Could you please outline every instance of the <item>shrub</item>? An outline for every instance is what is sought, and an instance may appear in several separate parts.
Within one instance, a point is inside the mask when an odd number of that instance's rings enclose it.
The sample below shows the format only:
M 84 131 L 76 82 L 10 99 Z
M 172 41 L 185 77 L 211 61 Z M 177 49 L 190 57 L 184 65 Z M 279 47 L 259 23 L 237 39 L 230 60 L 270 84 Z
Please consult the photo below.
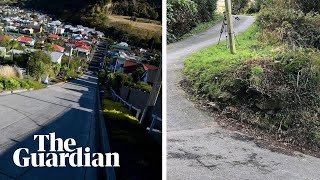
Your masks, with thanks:
M 20 87 L 23 89 L 30 89 L 31 88 L 30 85 L 27 81 L 21 80 L 18 82 L 20 83 Z
M 315 12 L 319 12 L 320 10 L 320 1 L 318 0 L 306 0 L 308 1 L 302 0 L 297 0 L 300 8 L 306 13 L 313 11 Z
M 47 87 L 43 84 L 36 81 L 31 80 L 27 80 L 28 85 L 29 83 L 30 88 L 39 89 L 40 89 Z
M 131 86 L 132 88 L 139 89 L 143 91 L 150 92 L 152 91 L 152 86 L 146 83 L 142 82 L 138 82 L 136 83 Z
M 261 11 L 258 17 L 258 23 L 260 27 L 264 30 L 261 34 L 261 39 L 265 39 L 270 42 L 270 39 L 278 44 L 280 44 L 284 42 L 289 45 L 291 49 L 295 49 L 303 47 L 320 48 L 320 31 L 319 27 L 320 21 L 320 15 L 312 12 L 305 14 L 302 10 L 298 9 L 293 5 L 284 8 L 285 5 L 277 5 L 270 5 Z
M 30 55 L 30 59 L 28 62 L 28 67 L 30 75 L 40 82 L 43 75 L 49 75 L 51 71 L 52 72 L 51 62 L 51 57 L 44 52 L 42 51 L 36 51 Z
M 21 75 L 17 69 L 16 67 L 8 66 L 0 66 L 0 76 L 9 77 L 15 77 L 20 78 L 21 76 Z
M 197 23 L 198 8 L 196 3 L 195 3 L 191 0 L 168 0 L 167 5 L 167 19 L 168 35 L 169 33 L 168 40 L 169 42 L 173 41 L 176 37 L 179 37 L 184 34 L 191 30 Z
M 232 0 L 232 14 L 236 14 L 243 13 L 247 12 L 249 3 L 249 0 Z
M 20 88 L 20 84 L 18 80 L 11 78 L 4 78 L 1 80 L 4 85 L 4 89 L 7 90 L 21 89 Z
M 45 85 L 35 81 L 31 80 L 27 80 L 19 79 L 8 77 L 0 77 L 0 90 L 9 90 L 24 89 L 28 89 L 32 88 L 37 89 L 41 89 L 46 87 Z
M 192 0 L 198 5 L 197 8 L 197 12 L 198 12 L 197 16 L 198 22 L 207 22 L 213 20 L 216 9 L 217 4 L 217 0 Z
M 5 87 L 2 81 L 1 80 L 0 78 L 0 90 L 4 90 L 5 88 Z

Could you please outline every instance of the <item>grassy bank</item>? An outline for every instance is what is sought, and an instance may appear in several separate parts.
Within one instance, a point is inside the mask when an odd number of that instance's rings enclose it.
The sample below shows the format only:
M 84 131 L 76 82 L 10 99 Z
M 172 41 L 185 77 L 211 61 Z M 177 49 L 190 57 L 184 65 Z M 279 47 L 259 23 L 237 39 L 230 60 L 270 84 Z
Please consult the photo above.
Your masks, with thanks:
M 120 162 L 121 168 L 116 168 L 117 178 L 120 179 L 161 179 L 161 145 L 157 144 L 151 137 L 149 137 L 145 129 L 140 125 L 138 120 L 134 117 L 131 114 L 122 104 L 113 101 L 109 99 L 104 99 L 102 102 L 102 106 L 104 117 L 106 121 L 107 126 L 110 137 L 110 143 L 112 152 L 118 152 L 120 155 Z
M 320 147 L 320 123 L 319 119 L 320 99 L 320 63 L 319 59 L 320 53 L 314 49 L 301 49 L 298 51 L 293 51 L 286 45 L 271 45 L 260 40 L 260 30 L 255 24 L 243 34 L 237 37 L 239 43 L 236 55 L 231 55 L 225 47 L 225 42 L 219 45 L 215 45 L 194 54 L 186 59 L 185 64 L 184 72 L 187 82 L 191 85 L 193 93 L 198 97 L 207 102 L 215 102 L 222 114 L 241 122 L 245 123 L 270 133 L 279 135 L 279 141 L 296 145 L 300 147 L 307 147 L 316 149 Z

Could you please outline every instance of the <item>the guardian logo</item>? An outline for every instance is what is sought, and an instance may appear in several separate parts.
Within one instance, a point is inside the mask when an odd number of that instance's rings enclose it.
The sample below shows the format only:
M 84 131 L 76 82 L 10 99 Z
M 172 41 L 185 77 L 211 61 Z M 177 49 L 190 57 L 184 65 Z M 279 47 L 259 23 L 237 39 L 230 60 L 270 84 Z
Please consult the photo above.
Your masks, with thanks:
M 76 148 L 76 141 L 71 138 L 64 140 L 60 138 L 56 138 L 55 133 L 51 133 L 48 135 L 34 135 L 34 140 L 38 140 L 39 148 L 36 153 L 30 153 L 30 150 L 27 148 L 20 148 L 15 151 L 13 155 L 13 160 L 16 165 L 20 167 L 30 167 L 28 166 L 37 167 L 66 167 L 68 164 L 72 167 L 120 167 L 119 162 L 119 153 L 104 153 L 106 154 L 98 153 L 90 153 L 90 148 L 88 147 L 84 148 L 80 147 Z M 49 152 L 45 148 L 45 141 L 49 142 Z

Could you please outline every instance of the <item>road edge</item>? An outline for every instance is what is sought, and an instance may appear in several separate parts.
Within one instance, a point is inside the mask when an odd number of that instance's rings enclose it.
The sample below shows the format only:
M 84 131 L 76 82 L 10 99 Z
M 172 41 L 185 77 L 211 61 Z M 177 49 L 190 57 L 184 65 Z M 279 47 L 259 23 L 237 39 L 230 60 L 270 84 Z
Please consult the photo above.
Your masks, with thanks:
M 110 153 L 111 151 L 109 139 L 106 128 L 105 120 L 104 119 L 101 106 L 100 91 L 99 84 L 96 89 L 96 94 L 97 102 L 96 100 L 97 105 L 97 109 L 96 110 L 98 114 L 97 115 L 98 126 L 99 134 L 99 142 L 100 148 L 102 151 L 102 153 Z M 107 168 L 103 168 L 103 176 L 105 180 L 116 180 L 116 177 L 114 167 L 105 167 Z

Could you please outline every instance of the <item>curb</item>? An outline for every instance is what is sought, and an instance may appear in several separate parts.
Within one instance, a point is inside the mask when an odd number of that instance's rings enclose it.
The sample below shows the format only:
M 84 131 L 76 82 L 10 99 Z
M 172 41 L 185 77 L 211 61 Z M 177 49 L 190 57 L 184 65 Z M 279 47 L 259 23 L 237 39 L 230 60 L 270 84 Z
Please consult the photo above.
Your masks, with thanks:
M 34 91 L 35 89 L 33 88 L 29 88 L 31 89 L 22 89 L 7 91 L 3 91 L 1 92 L 0 90 L 0 96 L 10 95 L 13 94 L 26 92 L 30 91 Z M 42 88 L 44 89 L 53 87 L 59 85 L 69 82 L 67 81 L 63 82 L 62 82 L 52 85 L 48 85 L 46 88 Z
M 0 96 L 11 95 L 12 94 L 21 93 L 31 91 L 35 90 L 33 89 L 35 88 L 31 88 L 29 89 L 21 89 L 8 91 L 4 91 L 0 92 Z
M 98 85 L 97 89 L 96 94 L 97 92 L 97 100 L 96 102 L 98 107 L 97 112 L 98 110 L 98 116 L 97 114 L 98 120 L 98 126 L 100 138 L 99 139 L 102 151 L 104 152 L 102 153 L 110 153 L 111 151 L 109 142 L 109 138 L 106 130 L 106 126 L 102 112 L 100 97 L 100 89 Z M 116 180 L 116 177 L 114 167 L 108 167 L 103 169 L 103 173 L 104 177 L 105 180 Z
M 47 88 L 53 87 L 59 85 L 69 82 L 67 81 L 63 82 L 61 82 L 56 84 L 50 85 L 47 86 Z

